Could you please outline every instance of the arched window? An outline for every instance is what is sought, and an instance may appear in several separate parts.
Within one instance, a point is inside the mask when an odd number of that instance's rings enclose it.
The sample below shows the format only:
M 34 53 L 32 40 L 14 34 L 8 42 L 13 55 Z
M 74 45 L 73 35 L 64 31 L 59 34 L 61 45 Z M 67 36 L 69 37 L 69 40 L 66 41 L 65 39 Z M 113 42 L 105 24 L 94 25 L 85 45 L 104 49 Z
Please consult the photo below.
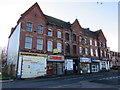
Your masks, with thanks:
M 66 48 L 65 49 L 66 53 L 70 53 L 70 46 L 67 42 L 65 45 L 67 46 L 65 46 Z
M 76 36 L 77 35 L 73 34 L 73 41 L 76 41 Z

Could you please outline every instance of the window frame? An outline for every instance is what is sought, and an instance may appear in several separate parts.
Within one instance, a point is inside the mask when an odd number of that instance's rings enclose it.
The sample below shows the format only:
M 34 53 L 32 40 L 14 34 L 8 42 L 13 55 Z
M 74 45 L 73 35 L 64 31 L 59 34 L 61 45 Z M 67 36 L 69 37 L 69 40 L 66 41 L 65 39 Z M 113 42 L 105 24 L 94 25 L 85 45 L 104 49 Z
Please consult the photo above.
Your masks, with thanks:
M 38 25 L 38 32 L 39 34 L 43 34 L 43 27 L 42 25 Z M 40 32 L 41 30 L 42 32 Z M 40 27 L 42 28 L 39 28 Z
M 57 46 L 58 52 L 62 52 L 62 43 L 59 43 L 58 41 Z
M 43 50 L 43 43 L 43 39 L 39 39 L 38 37 L 36 47 L 37 50 Z M 38 40 L 41 40 L 42 42 L 42 43 L 38 43 Z M 39 49 L 38 46 L 41 46 L 42 48 Z
M 52 52 L 53 50 L 53 42 L 51 41 L 47 41 L 47 51 Z
M 53 34 L 52 29 L 49 28 L 48 31 L 48 36 L 52 37 Z M 51 32 L 51 33 L 50 34 L 50 32 Z
M 62 32 L 61 31 L 57 31 L 57 38 L 62 38 Z
M 32 49 L 32 41 L 32 37 L 26 36 L 25 39 L 25 48 L 28 49 Z M 27 38 L 31 39 L 30 41 L 27 41 Z M 29 43 L 30 47 L 27 47 Z
M 68 40 L 69 42 L 70 36 L 69 38 L 69 33 L 65 33 L 65 40 Z
M 27 22 L 26 25 L 26 31 L 28 32 L 32 32 L 32 30 L 33 24 L 31 22 Z

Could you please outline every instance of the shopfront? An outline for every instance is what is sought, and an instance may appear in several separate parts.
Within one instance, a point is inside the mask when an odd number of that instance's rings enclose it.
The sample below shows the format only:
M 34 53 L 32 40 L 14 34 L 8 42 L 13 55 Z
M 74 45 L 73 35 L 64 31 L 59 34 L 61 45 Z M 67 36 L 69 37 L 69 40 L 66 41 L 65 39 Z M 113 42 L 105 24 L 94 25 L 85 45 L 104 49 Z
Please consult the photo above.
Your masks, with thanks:
M 47 75 L 60 75 L 64 74 L 65 68 L 64 60 L 64 56 L 58 55 L 49 55 L 47 61 Z
M 41 76 L 45 76 L 46 74 L 46 65 L 47 55 L 45 54 L 32 53 L 20 52 L 19 55 L 18 70 L 17 68 L 18 73 L 17 71 L 17 77 L 20 78 L 32 78 Z
M 90 73 L 91 71 L 91 58 L 80 58 L 80 73 Z
M 94 72 L 99 72 L 100 70 L 100 62 L 101 60 L 100 59 L 92 58 L 91 61 L 92 61 L 91 66 L 91 71 Z
M 73 72 L 73 59 L 65 59 L 65 71 L 66 73 L 64 74 L 72 74 Z
M 110 70 L 110 63 L 108 59 L 101 59 L 100 66 L 100 70 L 102 71 L 106 71 Z

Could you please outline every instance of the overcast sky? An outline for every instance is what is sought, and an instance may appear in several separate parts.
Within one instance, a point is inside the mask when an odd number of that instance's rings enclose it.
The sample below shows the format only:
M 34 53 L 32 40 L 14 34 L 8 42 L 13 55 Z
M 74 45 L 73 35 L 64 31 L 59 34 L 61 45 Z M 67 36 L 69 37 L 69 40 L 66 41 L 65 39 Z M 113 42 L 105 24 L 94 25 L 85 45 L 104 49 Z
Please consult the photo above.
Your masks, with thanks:
M 67 22 L 69 21 L 69 22 L 73 23 L 76 18 L 79 20 L 80 24 L 83 28 L 90 28 L 90 30 L 95 31 L 101 29 L 102 29 L 103 32 L 107 40 L 107 46 L 113 51 L 118 51 L 118 0 L 114 0 L 112 3 L 113 0 L 0 0 L 0 47 L 7 47 L 8 39 L 9 33 L 10 35 L 11 28 L 15 26 L 21 14 L 23 13 L 29 8 L 37 1 L 44 14 L 63 20 Z M 102 4 L 97 4 L 97 2 L 102 2 Z

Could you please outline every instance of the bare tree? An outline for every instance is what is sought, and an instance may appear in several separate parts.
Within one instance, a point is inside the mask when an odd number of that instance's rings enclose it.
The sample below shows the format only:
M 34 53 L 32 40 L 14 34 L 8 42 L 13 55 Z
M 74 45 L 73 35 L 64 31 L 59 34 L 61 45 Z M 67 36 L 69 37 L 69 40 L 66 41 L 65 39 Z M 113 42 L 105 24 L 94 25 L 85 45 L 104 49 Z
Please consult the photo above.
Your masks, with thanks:
M 6 47 L 0 47 L 0 63 L 3 68 L 6 64 L 7 60 L 7 52 Z

